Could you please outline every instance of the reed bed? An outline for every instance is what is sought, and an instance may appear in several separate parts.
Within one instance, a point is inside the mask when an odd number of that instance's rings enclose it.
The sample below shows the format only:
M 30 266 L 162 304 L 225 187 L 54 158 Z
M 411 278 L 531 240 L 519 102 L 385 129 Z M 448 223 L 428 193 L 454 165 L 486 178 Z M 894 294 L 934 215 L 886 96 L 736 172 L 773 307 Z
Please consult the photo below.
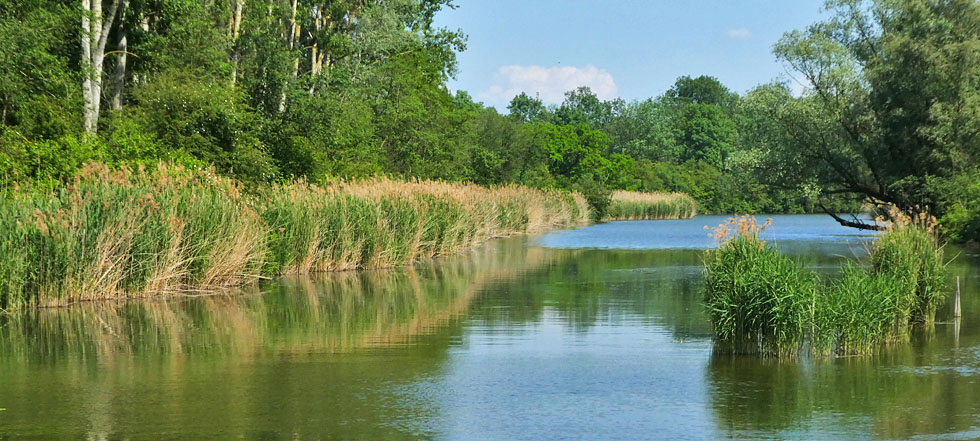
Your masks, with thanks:
M 429 181 L 402 182 L 383 178 L 343 183 L 324 188 L 302 182 L 274 187 L 264 197 L 263 217 L 271 229 L 266 273 L 304 273 L 362 268 L 380 268 L 398 266 L 422 258 L 456 253 L 494 237 L 539 232 L 549 229 L 584 224 L 588 218 L 588 208 L 584 198 L 577 194 L 555 191 L 545 191 L 515 186 L 488 188 L 475 185 Z
M 617 191 L 612 194 L 612 200 L 605 213 L 605 220 L 652 220 L 675 219 L 691 219 L 697 214 L 697 203 L 692 197 L 683 193 L 651 193 L 624 191 Z
M 908 340 L 911 326 L 933 322 L 937 304 L 945 298 L 945 267 L 942 248 L 933 235 L 935 219 L 924 215 L 911 218 L 893 210 L 884 235 L 880 235 L 871 246 L 869 267 L 847 263 L 837 278 L 825 281 L 763 241 L 759 234 L 769 223 L 759 225 L 753 217 L 734 218 L 714 229 L 712 235 L 722 242 L 717 249 L 709 251 L 705 259 L 705 302 L 716 340 L 716 349 L 724 353 L 749 354 L 783 357 L 806 353 L 816 355 L 856 355 L 872 353 L 883 345 Z
M 30 305 L 51 306 L 86 300 L 115 297 L 130 293 L 151 294 L 191 289 L 209 289 L 238 285 L 252 279 L 260 267 L 264 252 L 264 227 L 258 214 L 235 182 L 208 171 L 192 172 L 162 164 L 153 171 L 124 169 L 114 171 L 104 166 L 92 164 L 83 168 L 72 183 L 50 192 L 28 188 L 16 188 L 8 191 L 0 201 L 0 309 L 11 309 Z
M 88 164 L 71 182 L 52 191 L 28 186 L 8 188 L 0 196 L 0 311 L 33 306 L 55 306 L 86 300 L 145 296 L 188 291 L 211 291 L 245 284 L 267 275 L 399 266 L 421 258 L 455 253 L 496 236 L 533 232 L 585 223 L 589 213 L 584 198 L 577 194 L 512 186 L 490 189 L 473 185 L 425 181 L 401 182 L 382 178 L 342 183 L 324 188 L 300 182 L 276 186 L 245 195 L 239 183 L 208 170 L 188 170 L 163 163 L 151 170 L 113 169 L 99 164 Z

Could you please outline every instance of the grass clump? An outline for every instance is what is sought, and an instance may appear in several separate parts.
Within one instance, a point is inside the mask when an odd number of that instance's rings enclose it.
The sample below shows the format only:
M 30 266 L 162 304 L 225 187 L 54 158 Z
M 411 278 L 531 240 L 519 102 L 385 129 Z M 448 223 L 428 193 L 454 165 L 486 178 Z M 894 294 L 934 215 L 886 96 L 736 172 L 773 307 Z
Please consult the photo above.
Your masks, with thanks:
M 797 353 L 802 347 L 811 330 L 815 315 L 814 304 L 819 293 L 817 276 L 806 270 L 798 263 L 780 253 L 761 239 L 758 234 L 771 222 L 760 225 L 752 218 L 732 219 L 715 229 L 714 235 L 723 242 L 718 249 L 709 253 L 705 261 L 706 305 L 719 348 L 726 352 L 742 354 L 789 355 Z M 728 236 L 733 229 L 736 234 Z
M 934 321 L 937 305 L 945 299 L 946 281 L 946 263 L 943 258 L 943 248 L 939 243 L 935 235 L 936 219 L 926 214 L 919 214 L 913 217 L 908 216 L 893 208 L 888 216 L 891 220 L 886 227 L 886 232 L 875 241 L 871 249 L 871 272 L 876 275 L 887 276 L 897 279 L 902 295 L 915 301 L 911 311 L 911 320 L 918 323 L 930 323 Z
M 870 264 L 867 268 L 848 262 L 837 279 L 822 282 L 818 276 L 764 242 L 758 235 L 771 221 L 759 226 L 753 218 L 731 219 L 714 230 L 713 236 L 719 239 L 720 246 L 705 257 L 705 301 L 719 350 L 723 352 L 772 356 L 788 356 L 804 352 L 812 354 L 869 354 L 882 345 L 908 340 L 911 325 L 933 322 L 937 304 L 944 299 L 945 273 L 942 250 L 933 233 L 935 219 L 922 215 L 912 218 L 893 210 L 882 234 L 871 245 Z
M 686 219 L 693 218 L 697 213 L 697 202 L 688 195 L 683 193 L 650 193 L 623 191 L 617 191 L 612 194 L 611 202 L 605 212 L 604 220 L 650 220 L 673 219 Z

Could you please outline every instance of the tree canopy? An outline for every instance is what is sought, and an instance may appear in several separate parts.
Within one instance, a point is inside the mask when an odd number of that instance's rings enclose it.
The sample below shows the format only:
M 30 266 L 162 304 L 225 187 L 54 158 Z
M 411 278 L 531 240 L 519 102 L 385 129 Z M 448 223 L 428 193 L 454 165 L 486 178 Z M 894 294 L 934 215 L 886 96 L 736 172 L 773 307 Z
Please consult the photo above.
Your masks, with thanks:
M 504 115 L 462 91 L 450 92 L 446 82 L 457 73 L 457 54 L 465 48 L 466 34 L 434 25 L 439 10 L 456 7 L 449 0 L 33 0 L 0 0 L 0 96 L 0 186 L 24 180 L 67 180 L 84 161 L 138 164 L 167 160 L 198 166 L 211 165 L 251 186 L 297 178 L 318 182 L 377 175 L 577 189 L 599 207 L 612 189 L 691 193 L 705 213 L 800 212 L 849 212 L 895 204 L 909 213 L 926 207 L 941 218 L 944 231 L 957 240 L 980 240 L 980 143 L 980 6 L 971 0 L 830 0 L 828 19 L 785 35 L 773 50 L 807 88 L 795 96 L 786 83 L 770 82 L 740 95 L 711 76 L 682 76 L 661 95 L 639 100 L 601 99 L 585 86 L 568 91 L 562 103 L 547 104 L 525 92 L 513 97 Z

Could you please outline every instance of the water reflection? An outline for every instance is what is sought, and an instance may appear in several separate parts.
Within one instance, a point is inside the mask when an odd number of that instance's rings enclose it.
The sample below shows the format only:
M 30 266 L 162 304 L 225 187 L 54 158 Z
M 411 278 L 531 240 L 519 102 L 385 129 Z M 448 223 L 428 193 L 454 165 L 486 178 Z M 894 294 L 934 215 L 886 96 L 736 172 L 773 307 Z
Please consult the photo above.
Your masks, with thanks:
M 494 241 L 467 255 L 427 262 L 406 270 L 331 274 L 316 278 L 289 278 L 233 295 L 83 305 L 0 316 L 0 409 L 0 438 L 349 439 L 535 439 L 565 437 L 601 439 L 683 438 L 976 438 L 980 424 L 980 320 L 980 261 L 964 254 L 951 267 L 961 278 L 964 317 L 957 331 L 946 308 L 940 308 L 936 327 L 915 334 L 911 344 L 898 345 L 872 357 L 779 361 L 711 356 L 710 329 L 700 302 L 701 254 L 693 249 L 567 249 L 530 246 L 525 238 Z M 798 241 L 795 257 L 832 275 L 847 250 L 863 248 L 850 238 L 844 241 Z M 662 232 L 649 226 L 633 241 L 650 242 Z
M 980 325 L 976 320 L 954 322 L 949 304 L 937 311 L 937 324 L 913 333 L 911 343 L 892 346 L 871 357 L 846 357 L 829 359 L 775 360 L 752 357 L 713 356 L 706 369 L 715 419 L 718 427 L 729 438 L 812 438 L 816 433 L 818 438 L 933 439 L 976 439 L 980 436 L 980 382 L 974 381 L 980 373 Z M 964 254 L 950 265 L 951 279 L 961 278 L 964 315 L 980 318 L 980 262 Z

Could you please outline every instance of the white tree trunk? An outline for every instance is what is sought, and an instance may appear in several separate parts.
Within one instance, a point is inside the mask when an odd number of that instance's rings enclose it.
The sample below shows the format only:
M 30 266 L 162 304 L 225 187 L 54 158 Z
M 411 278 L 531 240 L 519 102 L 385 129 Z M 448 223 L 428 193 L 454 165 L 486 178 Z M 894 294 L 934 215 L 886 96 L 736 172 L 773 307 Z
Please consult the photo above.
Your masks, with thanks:
M 91 0 L 82 0 L 82 22 L 81 49 L 82 53 L 81 60 L 81 66 L 83 77 L 82 92 L 84 104 L 84 131 L 87 133 L 94 133 L 95 129 L 95 123 L 91 116 L 93 110 L 91 106 L 92 87 L 91 62 L 92 35 L 91 28 L 91 15 L 92 13 Z
M 103 64 L 105 57 L 105 46 L 119 7 L 121 0 L 113 0 L 108 15 L 103 19 L 102 0 L 83 0 L 82 35 L 82 59 L 83 79 L 82 90 L 84 106 L 84 129 L 86 133 L 96 133 L 101 103 Z
M 297 9 L 297 0 L 292 0 L 291 5 L 291 12 L 290 25 L 288 39 L 288 47 L 290 51 L 294 51 L 297 43 L 300 31 L 300 26 L 296 19 Z M 296 54 L 293 61 L 292 70 L 290 78 L 286 80 L 281 93 L 278 109 L 280 113 L 284 112 L 286 103 L 287 92 L 289 85 L 293 83 L 298 76 L 299 62 L 299 55 Z
M 125 10 L 128 4 L 127 0 L 121 0 L 121 10 L 119 18 L 119 30 L 118 28 L 119 39 L 117 45 L 118 58 L 113 77 L 113 87 L 111 103 L 113 110 L 120 110 L 123 104 L 126 75 L 128 49 L 127 32 L 125 20 Z
M 237 43 L 240 35 L 240 29 L 244 4 L 244 0 L 235 0 L 235 11 L 232 18 L 232 22 L 230 28 L 230 34 L 232 41 L 233 48 L 232 57 L 232 70 L 231 83 L 233 87 L 237 82 L 239 63 L 239 56 Z

